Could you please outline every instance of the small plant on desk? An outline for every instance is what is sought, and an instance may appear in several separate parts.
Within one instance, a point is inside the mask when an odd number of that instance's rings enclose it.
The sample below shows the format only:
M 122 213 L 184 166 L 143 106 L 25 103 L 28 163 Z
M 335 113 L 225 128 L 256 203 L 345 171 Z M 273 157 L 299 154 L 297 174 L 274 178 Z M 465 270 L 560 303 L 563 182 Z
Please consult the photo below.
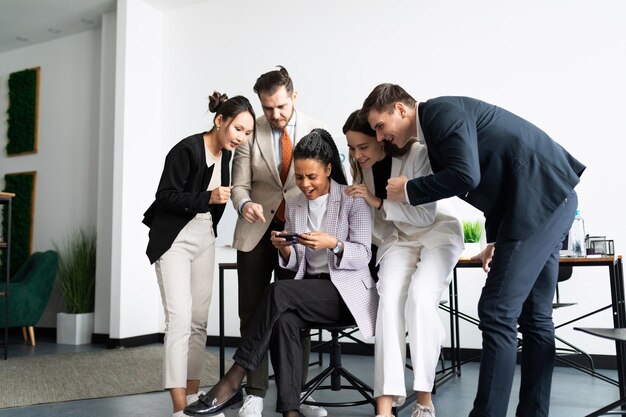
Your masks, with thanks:
M 463 221 L 464 243 L 479 243 L 482 233 L 482 229 L 480 221 Z
M 480 221 L 463 221 L 463 225 L 464 241 L 465 245 L 464 249 L 460 257 L 466 259 L 478 254 L 481 250 L 480 245 L 480 239 L 482 235 L 482 225 Z

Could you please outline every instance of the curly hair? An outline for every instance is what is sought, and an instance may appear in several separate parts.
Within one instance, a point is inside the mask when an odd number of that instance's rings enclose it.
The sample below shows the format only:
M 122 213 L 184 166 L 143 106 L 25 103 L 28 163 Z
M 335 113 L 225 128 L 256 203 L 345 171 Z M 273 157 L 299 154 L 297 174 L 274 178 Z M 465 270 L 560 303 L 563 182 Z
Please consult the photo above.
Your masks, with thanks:
M 340 184 L 347 185 L 347 181 L 343 169 L 339 152 L 337 147 L 330 133 L 325 130 L 320 128 L 314 129 L 297 143 L 293 153 L 294 160 L 303 159 L 316 159 L 326 166 L 329 164 L 331 165 L 331 171 L 330 178 Z

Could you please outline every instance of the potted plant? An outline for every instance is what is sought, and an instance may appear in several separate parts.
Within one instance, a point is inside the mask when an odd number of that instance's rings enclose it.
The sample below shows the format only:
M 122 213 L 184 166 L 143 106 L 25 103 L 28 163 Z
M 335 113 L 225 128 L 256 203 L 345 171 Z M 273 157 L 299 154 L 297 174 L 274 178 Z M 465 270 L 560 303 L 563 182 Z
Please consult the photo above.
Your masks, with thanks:
M 53 244 L 59 255 L 58 275 L 61 286 L 62 297 L 68 313 L 57 313 L 57 343 L 77 345 L 90 343 L 93 331 L 95 290 L 96 244 L 96 233 L 92 231 L 86 231 L 82 229 L 76 229 L 61 245 Z
M 461 258 L 469 258 L 479 253 L 481 249 L 480 241 L 482 234 L 482 225 L 480 221 L 462 221 L 463 226 L 464 240 L 465 247 L 462 253 Z

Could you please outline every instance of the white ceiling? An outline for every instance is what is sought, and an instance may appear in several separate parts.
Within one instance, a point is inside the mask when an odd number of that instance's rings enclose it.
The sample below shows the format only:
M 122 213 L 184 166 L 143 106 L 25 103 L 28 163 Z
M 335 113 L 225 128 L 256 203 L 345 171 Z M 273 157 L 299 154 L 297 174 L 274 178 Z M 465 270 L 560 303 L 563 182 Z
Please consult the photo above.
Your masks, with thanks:
M 115 10 L 116 6 L 116 0 L 0 0 L 0 53 L 92 29 L 99 27 L 101 23 L 101 16 L 105 13 Z
M 100 27 L 102 14 L 116 10 L 116 0 L 0 0 L 0 53 L 88 30 Z M 181 7 L 207 0 L 143 0 L 157 9 L 166 10 Z

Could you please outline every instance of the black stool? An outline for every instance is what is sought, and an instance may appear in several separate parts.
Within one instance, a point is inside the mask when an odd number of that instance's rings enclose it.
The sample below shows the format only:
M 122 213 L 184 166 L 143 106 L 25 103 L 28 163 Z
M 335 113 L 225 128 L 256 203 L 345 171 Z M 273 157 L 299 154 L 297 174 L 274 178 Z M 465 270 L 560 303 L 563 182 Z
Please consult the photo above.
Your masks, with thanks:
M 358 343 L 367 344 L 351 335 L 359 330 L 354 323 L 345 325 L 316 325 L 310 326 L 310 330 L 328 331 L 331 335 L 331 340 L 322 342 L 312 347 L 311 351 L 322 349 L 329 347 L 330 361 L 329 365 L 316 376 L 307 382 L 303 388 L 303 395 L 301 399 L 301 403 L 326 407 L 346 407 L 359 405 L 370 404 L 376 409 L 376 403 L 373 397 L 373 389 L 368 385 L 343 367 L 341 360 L 341 346 L 339 340 L 342 338 L 348 338 Z M 362 399 L 357 399 L 353 401 L 321 402 L 322 401 L 308 402 L 307 400 L 315 390 L 327 390 L 338 391 L 343 389 L 358 391 Z M 330 385 L 322 385 L 329 377 L 330 379 Z M 348 383 L 342 385 L 342 377 Z

